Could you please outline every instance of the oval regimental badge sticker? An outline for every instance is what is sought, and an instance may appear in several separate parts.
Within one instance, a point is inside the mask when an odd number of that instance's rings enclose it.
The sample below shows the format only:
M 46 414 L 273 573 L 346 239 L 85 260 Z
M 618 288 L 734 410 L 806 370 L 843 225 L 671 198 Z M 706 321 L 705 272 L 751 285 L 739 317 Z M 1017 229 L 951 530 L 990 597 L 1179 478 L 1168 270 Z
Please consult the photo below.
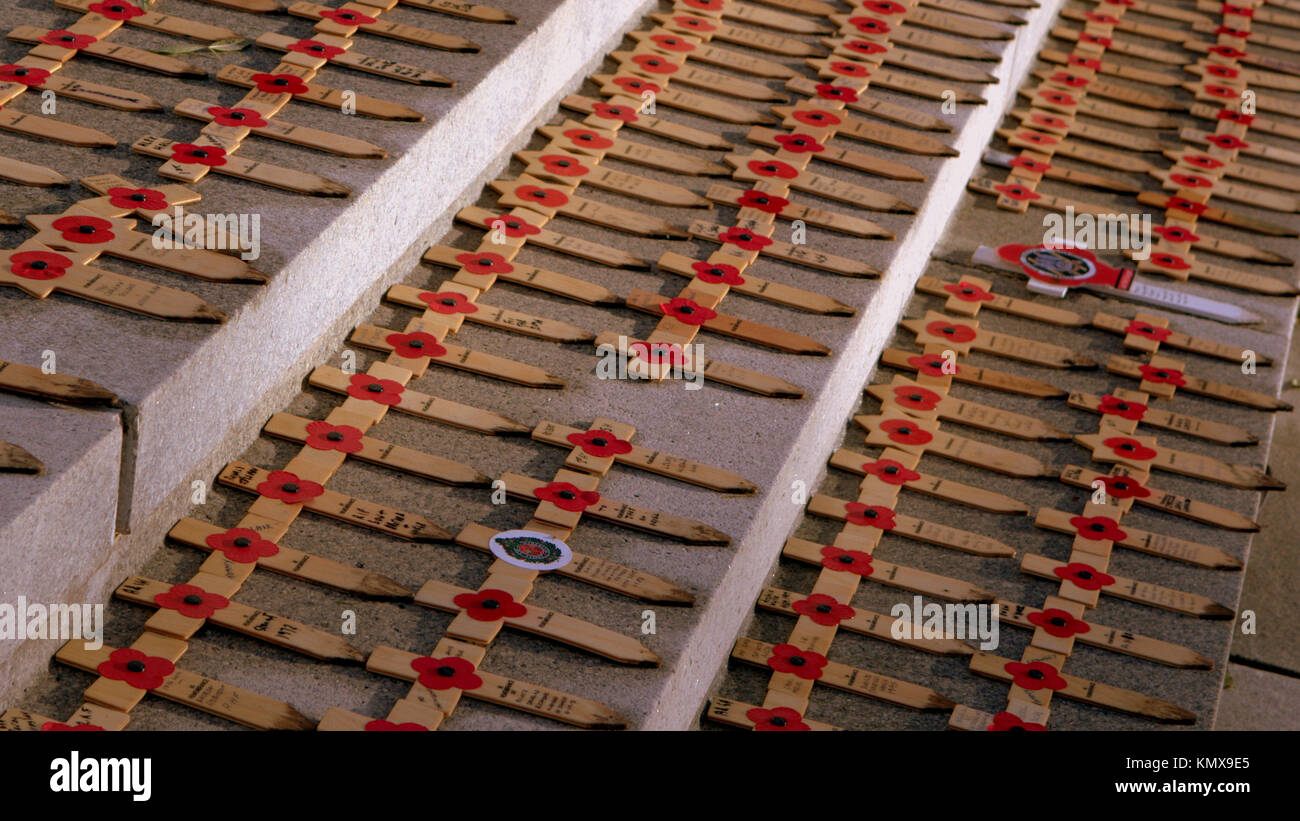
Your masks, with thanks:
M 550 535 L 541 532 L 526 530 L 512 530 L 498 533 L 492 537 L 489 543 L 490 550 L 494 556 L 514 566 L 541 572 L 557 570 L 571 562 L 572 552 L 564 542 Z

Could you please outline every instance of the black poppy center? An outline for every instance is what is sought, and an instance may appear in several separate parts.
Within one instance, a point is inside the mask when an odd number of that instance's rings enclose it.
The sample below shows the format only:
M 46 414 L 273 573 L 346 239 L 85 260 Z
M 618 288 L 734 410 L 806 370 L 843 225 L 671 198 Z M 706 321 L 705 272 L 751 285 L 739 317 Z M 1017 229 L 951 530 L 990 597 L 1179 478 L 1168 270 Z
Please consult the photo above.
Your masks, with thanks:
M 196 149 L 191 152 L 192 156 L 202 158 L 208 157 L 208 151 L 200 149 Z
M 408 342 L 408 347 L 415 349 L 422 349 L 425 345 L 424 341 L 419 339 L 415 339 Z
M 896 429 L 896 432 L 901 435 L 906 436 L 911 435 L 912 431 L 910 427 L 902 426 Z
M 316 52 L 320 52 L 324 50 L 324 46 L 320 44 L 316 44 L 309 46 L 309 49 Z
M 557 493 L 557 494 L 561 499 L 571 500 L 577 498 L 577 494 L 572 491 L 564 490 Z
M 137 660 L 128 661 L 125 666 L 127 670 L 133 673 L 143 673 L 147 668 L 144 662 Z
M 866 518 L 873 519 L 878 517 L 878 512 L 871 509 L 867 509 L 862 512 L 862 515 Z
M 721 277 L 727 273 L 723 269 L 715 267 L 710 269 L 710 274 L 714 276 Z
M 384 386 L 378 383 L 373 383 L 368 385 L 366 389 L 372 393 L 380 393 L 384 392 Z
M 147 200 L 147 195 L 140 193 L 133 193 L 127 198 L 136 202 L 142 202 Z
M 1124 402 L 1121 402 L 1116 404 L 1116 408 L 1122 411 L 1127 411 L 1130 407 L 1128 403 Z
M 603 447 L 607 446 L 608 442 L 607 440 L 601 437 L 596 437 L 591 440 L 591 444 L 597 447 Z
M 1068 624 L 1066 620 L 1059 616 L 1050 618 L 1048 622 L 1055 626 L 1060 627 L 1064 627 Z
M 495 599 L 487 599 L 481 602 L 480 607 L 484 609 L 492 610 L 500 607 L 500 602 Z
M 797 656 L 791 656 L 788 660 L 789 664 L 796 666 L 801 666 L 805 665 L 807 660 L 804 657 L 795 655 Z
M 62 42 L 75 42 L 75 36 L 68 34 L 59 36 L 59 40 Z
M 829 614 L 832 610 L 831 606 L 827 604 L 820 604 L 815 607 L 817 612 L 825 614 Z
M 743 233 L 739 235 L 740 240 L 747 242 L 752 240 L 753 236 L 748 233 Z
M 554 163 L 560 167 L 565 168 L 571 167 L 572 163 L 568 160 L 561 160 Z
M 119 5 L 109 6 L 110 11 L 117 12 L 122 12 L 126 11 L 126 7 Z
M 894 475 L 899 472 L 899 468 L 895 466 L 889 466 L 884 468 L 884 472 L 890 475 Z
M 854 560 L 851 555 L 845 554 L 846 555 L 841 555 L 838 559 L 839 562 L 843 564 L 852 564 Z
M 337 431 L 332 431 L 327 434 L 325 438 L 330 441 L 335 442 L 339 442 L 343 441 L 345 437 L 341 432 Z
M 48 267 L 48 263 L 41 260 L 37 260 L 32 262 L 28 263 L 28 267 L 32 269 L 39 270 L 43 270 Z
M 441 300 L 441 304 L 448 306 L 455 306 L 457 303 L 455 299 L 449 297 Z
M 779 169 L 779 167 L 773 164 L 769 164 L 764 166 L 765 171 L 776 173 Z
M 784 718 L 778 716 L 769 719 L 769 723 L 773 726 L 782 727 L 786 726 L 787 722 Z
M 96 233 L 97 229 L 94 225 L 82 225 L 77 227 L 78 233 L 85 234 L 92 234 Z
M 1026 675 L 1030 678 L 1038 680 L 1044 679 L 1045 675 L 1042 671 L 1035 669 L 1030 669 Z
M 1160 378 L 1167 378 L 1171 375 L 1166 371 L 1157 371 L 1156 376 Z
M 1128 483 L 1123 481 L 1117 481 L 1112 483 L 1112 489 L 1115 490 L 1126 491 L 1124 490 L 1130 489 Z
M 1100 533 L 1105 531 L 1105 525 L 1098 523 L 1093 523 L 1089 525 L 1089 529 L 1094 532 Z
M 436 672 L 439 676 L 446 677 L 451 677 L 455 676 L 456 672 L 455 668 L 449 665 L 443 665 L 438 667 Z
M 953 326 L 946 326 L 942 329 L 944 334 L 949 335 L 956 333 L 956 328 Z
M 964 295 L 972 295 L 976 292 L 970 288 L 963 288 L 960 292 Z
M 271 82 L 275 85 L 280 86 L 287 86 L 289 83 L 289 79 L 282 77 L 277 77 Z
M 189 594 L 184 597 L 183 602 L 188 605 L 198 605 L 202 603 L 203 599 L 200 595 L 194 594 Z
M 678 309 L 680 313 L 689 315 L 694 313 L 694 308 L 691 306 L 682 306 Z
M 1127 451 L 1131 451 L 1135 450 L 1135 446 L 1131 443 L 1126 443 L 1120 444 L 1120 450 Z
M 1079 570 L 1076 575 L 1079 579 L 1088 580 L 1092 579 L 1093 575 L 1090 571 L 1084 570 Z
M 282 485 L 282 490 L 288 493 L 292 494 L 300 492 L 300 487 L 298 484 L 290 482 Z
M 237 537 L 233 542 L 234 545 L 239 548 L 248 548 L 251 544 L 251 539 L 244 537 Z

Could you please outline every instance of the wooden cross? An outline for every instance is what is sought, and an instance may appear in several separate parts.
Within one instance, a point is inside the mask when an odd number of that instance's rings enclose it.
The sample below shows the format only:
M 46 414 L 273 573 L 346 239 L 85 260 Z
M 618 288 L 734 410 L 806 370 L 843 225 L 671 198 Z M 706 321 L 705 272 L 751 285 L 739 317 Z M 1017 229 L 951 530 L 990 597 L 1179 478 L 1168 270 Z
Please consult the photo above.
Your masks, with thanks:
M 250 160 L 234 155 L 248 135 L 258 135 L 345 156 L 376 158 L 386 156 L 383 149 L 365 141 L 292 125 L 277 119 L 281 110 L 293 99 L 339 110 L 350 104 L 344 93 L 313 81 L 326 64 L 420 85 L 451 86 L 455 82 L 435 72 L 361 54 L 354 49 L 353 34 L 361 32 L 445 50 L 476 52 L 480 47 L 462 38 L 380 19 L 384 12 L 396 6 L 400 0 L 376 0 L 372 3 L 348 2 L 337 10 L 303 0 L 288 7 L 291 14 L 315 20 L 313 37 L 297 40 L 270 32 L 255 40 L 260 46 L 285 53 L 271 72 L 256 72 L 241 66 L 225 66 L 216 79 L 251 90 L 233 107 L 216 106 L 197 99 L 185 99 L 174 112 L 206 123 L 192 144 L 147 135 L 131 146 L 138 153 L 168 160 L 158 171 L 162 176 L 192 183 L 213 172 L 310 195 L 336 197 L 350 195 L 349 188 L 313 173 Z M 387 120 L 422 121 L 424 115 L 400 104 L 357 94 L 352 101 L 358 114 Z M 513 18 L 494 9 L 438 1 L 415 3 L 410 4 L 487 21 L 513 22 Z

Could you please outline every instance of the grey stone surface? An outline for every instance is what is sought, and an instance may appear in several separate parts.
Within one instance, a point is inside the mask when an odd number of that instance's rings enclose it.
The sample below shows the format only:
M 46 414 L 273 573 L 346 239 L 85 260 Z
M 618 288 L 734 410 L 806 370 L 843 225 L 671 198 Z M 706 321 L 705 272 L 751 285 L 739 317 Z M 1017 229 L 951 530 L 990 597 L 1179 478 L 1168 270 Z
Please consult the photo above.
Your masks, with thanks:
M 862 148 L 925 171 L 928 183 L 895 183 L 820 164 L 817 171 L 895 194 L 922 208 L 918 216 L 867 214 L 898 233 L 898 242 L 864 241 L 810 228 L 809 246 L 862 260 L 888 272 L 881 281 L 844 279 L 764 259 L 756 274 L 834 296 L 860 310 L 854 319 L 806 315 L 734 294 L 723 309 L 742 318 L 811 335 L 836 351 L 830 358 L 788 356 L 713 336 L 701 337 L 706 356 L 791 380 L 808 390 L 805 401 L 772 400 L 713 385 L 687 392 L 680 385 L 596 381 L 590 347 L 565 347 L 468 325 L 455 338 L 456 343 L 544 367 L 570 381 L 563 392 L 533 391 L 441 369 L 432 370 L 412 387 L 504 413 L 527 423 L 548 419 L 579 425 L 603 415 L 634 423 L 643 445 L 735 470 L 764 488 L 756 498 L 729 498 L 618 467 L 601 489 L 609 497 L 701 520 L 732 534 L 734 548 L 689 548 L 587 521 L 571 541 L 574 548 L 666 577 L 697 593 L 695 608 L 657 608 L 657 633 L 642 640 L 665 659 L 660 670 L 629 669 L 507 630 L 494 644 L 484 667 L 608 703 L 644 729 L 685 728 L 695 724 L 705 694 L 777 553 L 801 512 L 787 494 L 795 479 L 815 484 L 844 419 L 947 218 L 1010 91 L 1017 87 L 1050 14 L 1043 8 L 1015 41 L 1000 44 L 1008 55 L 994 70 L 1004 79 L 996 86 L 972 87 L 991 101 L 986 107 L 958 106 L 950 139 L 964 156 L 946 161 Z M 334 704 L 381 717 L 407 687 L 360 671 L 329 668 L 210 629 L 195 642 L 184 665 L 287 700 L 314 718 Z M 254 574 L 240 598 L 327 629 L 337 625 L 345 608 L 359 613 L 358 647 L 368 651 L 381 642 L 427 653 L 449 620 L 416 607 L 362 602 L 269 575 Z M 313 516 L 303 516 L 283 542 L 383 572 L 414 588 L 429 576 L 477 587 L 489 565 L 484 557 L 455 548 L 406 545 Z M 520 526 L 528 516 L 526 504 L 494 508 L 482 491 L 446 490 L 368 466 L 349 464 L 329 484 L 337 490 L 428 516 L 453 532 L 472 520 L 496 527 Z M 524 441 L 496 440 L 390 413 L 374 436 L 463 460 L 492 476 L 508 470 L 547 478 L 561 465 L 563 451 Z M 638 636 L 644 605 L 561 578 L 543 578 L 529 601 Z M 572 303 L 501 284 L 486 295 L 490 304 L 564 320 L 586 328 L 645 336 L 653 318 Z M 618 271 L 529 247 L 520 260 L 597 282 L 623 295 L 634 288 L 675 295 L 685 280 L 659 273 Z M 652 261 L 668 250 L 704 257 L 715 245 L 634 238 L 562 218 L 554 230 L 620 247 Z M 447 723 L 450 728 L 554 727 L 549 721 L 469 702 Z M 136 712 L 136 726 L 196 727 L 225 725 L 171 705 L 149 703 Z M 23 701 L 59 713 L 88 677 L 62 671 L 63 683 L 44 680 Z M 201 557 L 170 548 L 155 555 L 144 571 L 158 578 L 184 579 Z M 220 489 L 194 515 L 233 525 L 248 505 L 248 498 Z M 266 467 L 283 465 L 295 448 L 261 438 L 239 458 Z M 662 117 L 717 132 L 741 146 L 746 129 L 661 108 Z M 698 213 L 635 204 L 615 195 L 583 189 L 584 197 L 635 207 L 683 226 Z M 290 410 L 319 419 L 340 400 L 310 389 L 291 403 Z M 131 640 L 145 614 L 140 608 L 114 605 L 116 640 Z M 413 315 L 409 309 L 384 304 L 366 320 L 392 328 Z M 623 170 L 704 190 L 713 182 L 618 165 Z M 880 91 L 884 99 L 938 115 L 940 104 Z M 419 268 L 408 281 L 435 288 L 447 272 Z M 443 242 L 471 248 L 482 234 L 456 228 Z M 690 150 L 635 131 L 628 138 L 681 151 Z M 719 208 L 716 220 L 725 223 L 735 211 Z M 373 355 L 358 351 L 359 368 Z M 694 152 L 717 161 L 718 152 Z
M 1214 729 L 1228 731 L 1300 731 L 1300 712 L 1295 708 L 1300 702 L 1300 679 L 1230 663 L 1228 670 L 1228 680 L 1223 690 L 1218 717 Z
M 0 440 L 21 445 L 44 463 L 46 471 L 38 476 L 0 473 L 0 550 L 0 603 L 17 607 L 19 595 L 31 603 L 101 602 L 104 588 L 115 583 L 125 568 L 113 566 L 113 530 L 122 439 L 122 429 L 118 413 L 49 406 L 26 398 L 0 395 Z M 60 642 L 0 640 L 0 693 L 13 693 L 57 648 Z

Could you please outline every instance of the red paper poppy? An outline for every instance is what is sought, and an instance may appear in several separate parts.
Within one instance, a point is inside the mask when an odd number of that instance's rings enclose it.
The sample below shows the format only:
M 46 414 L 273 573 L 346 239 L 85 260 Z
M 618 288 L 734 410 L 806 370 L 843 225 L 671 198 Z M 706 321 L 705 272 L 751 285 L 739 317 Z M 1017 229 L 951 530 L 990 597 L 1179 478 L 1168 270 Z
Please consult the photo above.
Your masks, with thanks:
M 1043 133 L 1028 131 L 1023 131 L 1015 134 L 1015 138 L 1027 142 L 1037 145 L 1049 146 L 1056 145 L 1059 141 L 1056 137 Z
M 453 292 L 423 292 L 417 297 L 427 305 L 428 309 L 440 314 L 475 313 L 479 307 L 462 294 Z
M 1079 41 L 1099 45 L 1105 48 L 1110 48 L 1112 44 L 1111 38 L 1102 36 L 1094 35 L 1085 31 L 1079 33 Z
M 746 718 L 754 723 L 754 731 L 810 731 L 811 727 L 802 720 L 802 716 L 797 711 L 787 707 L 769 708 L 752 708 L 746 712 Z
M 741 194 L 737 201 L 739 206 L 743 208 L 755 208 L 766 213 L 779 214 L 790 204 L 789 200 L 780 196 L 757 190 L 747 190 Z
M 717 312 L 701 305 L 685 297 L 676 297 L 668 302 L 659 304 L 660 311 L 668 316 L 672 316 L 684 324 L 694 326 L 701 326 L 718 316 Z
M 346 453 L 357 453 L 363 450 L 363 431 L 351 425 L 335 425 L 326 421 L 317 420 L 308 423 L 306 427 L 307 437 L 304 444 L 314 449 L 324 451 L 336 451 Z
M 466 615 L 478 621 L 490 622 L 510 618 L 520 618 L 528 612 L 526 606 L 515 601 L 509 592 L 497 589 L 486 589 L 475 592 L 459 594 L 453 598 L 453 603 L 464 610 Z
M 864 17 L 851 17 L 848 22 L 853 25 L 861 32 L 871 34 L 885 34 L 891 32 L 891 27 L 884 21 L 876 18 Z
M 890 440 L 896 443 L 907 445 L 923 445 L 934 439 L 932 434 L 918 427 L 915 423 L 900 419 L 884 420 L 880 425 L 880 429 L 886 432 Z
M 718 240 L 725 244 L 733 244 L 747 251 L 757 251 L 773 244 L 773 240 L 750 230 L 737 226 L 733 226 L 719 234 Z
M 859 96 L 857 92 L 850 88 L 842 86 L 837 86 L 827 83 L 821 83 L 816 85 L 815 89 L 817 94 L 824 99 L 834 100 L 846 103 L 853 103 L 859 101 Z
M 828 544 L 821 549 L 822 558 L 821 563 L 822 567 L 839 572 L 850 572 L 863 577 L 869 576 L 874 572 L 873 557 L 866 552 L 854 550 L 845 550 Z
M 662 49 L 675 52 L 690 52 L 696 49 L 695 45 L 682 39 L 672 35 L 662 35 L 653 35 L 649 39 Z
M 1070 519 L 1071 526 L 1075 528 L 1076 536 L 1092 541 L 1124 541 L 1127 537 L 1127 533 L 1119 527 L 1115 521 L 1103 516 L 1090 517 L 1076 516 Z
M 1107 395 L 1102 397 L 1097 409 L 1103 414 L 1114 415 L 1130 420 L 1141 420 L 1148 408 L 1145 404 L 1124 400 L 1112 395 Z
M 1060 690 L 1067 686 L 1066 682 L 1060 676 L 1056 668 L 1044 662 L 1021 663 L 1017 662 L 1009 662 L 1004 665 L 1004 669 L 1013 676 L 1013 683 L 1025 690 L 1034 691 L 1043 689 Z
M 1023 186 L 1016 184 L 1008 183 L 993 186 L 995 191 L 1011 199 L 1019 201 L 1033 200 L 1040 199 L 1041 195 Z
M 945 360 L 927 355 L 917 355 L 908 358 L 908 365 L 917 368 L 918 372 L 925 375 L 937 377 L 949 376 L 958 372 L 960 366 L 950 365 L 951 373 L 945 372 Z
M 1216 84 L 1205 84 L 1203 87 L 1205 92 L 1213 96 L 1226 99 L 1239 97 L 1242 93 L 1232 87 Z
M 686 358 L 684 351 L 681 346 L 674 343 L 654 342 L 636 342 L 628 345 L 628 352 L 635 357 L 657 365 L 679 366 L 685 364 Z
M 1066 106 L 1075 106 L 1079 103 L 1073 96 L 1061 92 L 1044 89 L 1039 91 L 1036 95 L 1050 102 Z
M 961 301 L 970 302 L 991 301 L 995 299 L 994 295 L 981 287 L 964 281 L 945 285 L 943 289 Z
M 854 616 L 856 611 L 850 606 L 839 603 L 836 599 L 826 594 L 816 593 L 810 595 L 806 598 L 792 603 L 792 609 L 797 613 L 808 617 L 817 624 L 824 626 L 830 626 L 837 625 L 841 622 Z
M 86 9 L 90 12 L 97 13 L 111 20 L 125 21 L 145 14 L 144 10 L 124 0 L 106 0 L 92 4 Z
M 1248 125 L 1252 124 L 1254 119 L 1254 115 L 1248 115 L 1241 112 L 1228 109 L 1221 109 L 1216 116 L 1218 119 L 1227 120 L 1238 123 Z
M 50 76 L 50 72 L 44 69 L 16 64 L 0 65 L 0 83 L 17 83 L 29 87 L 37 87 L 43 84 Z
M 745 281 L 737 267 L 726 264 L 717 264 L 704 261 L 697 261 L 692 264 L 696 277 L 705 282 L 713 284 L 743 285 Z
M 657 74 L 671 74 L 679 71 L 679 66 L 660 56 L 648 54 L 638 54 L 632 56 L 632 60 L 640 66 L 642 70 Z
M 590 172 L 590 168 L 582 164 L 577 158 L 565 155 L 558 155 L 552 154 L 538 157 L 538 161 L 542 163 L 546 173 L 566 177 L 579 177 L 584 176 Z
M 435 658 L 426 656 L 417 658 L 411 661 L 410 665 L 412 669 L 419 673 L 418 683 L 431 690 L 440 691 L 452 689 L 473 690 L 483 686 L 483 681 L 476 673 L 476 666 L 467 659 L 460 657 Z
M 725 0 L 681 0 L 682 4 L 703 10 L 712 11 L 723 11 Z
M 423 357 L 439 357 L 447 354 L 447 349 L 439 343 L 435 337 L 425 332 L 414 332 L 410 333 L 396 333 L 386 336 L 386 342 L 393 346 L 395 354 L 401 357 L 411 359 Z
M 1214 185 L 1213 181 L 1204 177 L 1198 175 L 1182 173 L 1170 173 L 1170 180 L 1185 188 L 1191 188 L 1210 187 Z
M 331 20 L 341 25 L 350 26 L 358 26 L 370 24 L 377 22 L 376 18 L 371 17 L 351 10 L 337 9 L 326 9 L 319 12 L 320 16 Z
M 1046 727 L 1042 724 L 1023 721 L 1017 716 L 1007 711 L 1002 711 L 995 715 L 992 722 L 985 730 L 990 731 L 1047 731 Z M 1113 0 L 1106 0 L 1112 3 Z
M 559 208 L 569 203 L 570 197 L 558 189 L 547 188 L 531 185 L 525 185 L 517 187 L 514 194 L 522 200 L 535 203 L 546 208 Z
M 486 252 L 463 253 L 456 257 L 456 261 L 461 264 L 468 273 L 480 275 L 499 274 L 511 273 L 515 268 L 502 255 Z
M 815 110 L 795 110 L 790 114 L 794 119 L 803 124 L 816 127 L 828 127 L 841 124 L 844 120 L 832 112 L 820 109 Z
M 160 210 L 168 207 L 168 203 L 164 192 L 152 189 L 136 189 L 121 187 L 114 187 L 107 190 L 106 194 L 109 198 L 111 205 L 118 208 L 153 210 Z
M 113 225 L 109 220 L 91 216 L 67 216 L 54 220 L 51 225 L 54 229 L 61 232 L 62 239 L 69 242 L 80 244 L 100 244 L 114 240 L 116 236 L 111 229 Z
M 614 84 L 628 91 L 638 95 L 645 91 L 649 91 L 655 94 L 660 93 L 662 89 L 659 85 L 636 77 L 615 77 L 610 81 Z
M 1036 124 L 1046 128 L 1067 129 L 1069 124 L 1062 118 L 1058 116 L 1040 113 L 1034 113 L 1030 119 Z
M 171 161 L 183 164 L 198 164 L 210 167 L 218 167 L 227 164 L 227 151 L 222 147 L 210 145 L 197 145 L 189 143 L 175 143 L 172 147 Z
M 1053 82 L 1075 88 L 1087 85 L 1092 81 L 1089 78 L 1063 71 L 1059 71 L 1051 75 L 1049 79 Z
M 429 731 L 429 727 L 413 722 L 394 723 L 385 719 L 376 719 L 368 722 L 364 725 L 364 731 Z
M 1068 638 L 1078 634 L 1090 632 L 1091 628 L 1089 624 L 1072 616 L 1069 612 L 1058 608 L 1047 608 L 1040 612 L 1032 613 L 1027 616 L 1029 622 L 1043 629 L 1050 635 L 1060 638 Z
M 891 0 L 869 0 L 866 2 L 862 2 L 861 5 L 864 9 L 880 14 L 889 15 L 896 15 L 904 13 L 907 9 L 900 4 Z
M 568 482 L 556 481 L 533 489 L 533 496 L 543 501 L 551 503 L 563 510 L 571 512 L 581 512 L 600 501 L 600 494 L 595 491 L 585 491 Z
M 612 105 L 607 103 L 600 102 L 593 105 L 593 113 L 597 116 L 606 119 L 610 119 L 619 120 L 626 123 L 633 123 L 637 121 L 638 117 L 636 113 L 632 108 L 625 106 Z
M 1170 197 L 1164 205 L 1164 208 L 1184 211 L 1197 215 L 1203 214 L 1208 208 L 1207 204 L 1193 202 L 1184 198 L 1174 197 Z
M 1169 338 L 1173 333 L 1171 329 L 1157 327 L 1134 319 L 1129 324 L 1124 330 L 1129 334 L 1134 334 L 1154 340 L 1163 342 Z
M 872 527 L 887 531 L 896 528 L 895 514 L 893 510 L 887 507 L 876 505 L 868 505 L 858 502 L 847 502 L 845 506 L 847 522 L 854 525 Z
M 612 147 L 616 142 L 612 139 L 607 138 L 595 131 L 587 129 L 572 129 L 562 132 L 564 136 L 576 144 L 580 144 L 585 147 L 598 150 Z
M 516 215 L 503 215 L 490 217 L 484 219 L 484 225 L 493 230 L 501 230 L 507 237 L 516 238 L 539 234 L 541 229 Z
M 1221 13 L 1225 15 L 1232 15 L 1243 16 L 1249 18 L 1253 18 L 1254 14 L 1254 9 L 1248 8 L 1226 3 L 1221 6 Z
M 1148 461 L 1155 458 L 1158 452 L 1154 449 L 1143 445 L 1137 440 L 1127 437 L 1112 437 L 1103 441 L 1103 445 L 1109 448 L 1118 456 L 1137 461 Z
M 1224 25 L 1219 25 L 1214 31 L 1215 34 L 1227 36 L 1240 39 L 1247 39 L 1251 36 L 1251 32 L 1244 30 L 1234 28 Z
M 799 176 L 799 170 L 790 164 L 777 160 L 753 160 L 746 165 L 752 173 L 764 177 L 786 179 L 793 179 Z
M 1185 228 L 1180 226 L 1175 226 L 1164 225 L 1153 227 L 1152 231 L 1164 239 L 1174 243 L 1198 243 L 1201 239 L 1199 236 Z
M 168 592 L 157 594 L 154 598 L 154 603 L 163 609 L 178 611 L 180 615 L 191 618 L 206 619 L 210 617 L 217 611 L 228 607 L 230 603 L 229 599 L 218 594 L 210 593 L 195 585 L 189 584 L 178 584 L 172 586 Z
M 847 49 L 861 54 L 870 55 L 878 54 L 887 51 L 889 47 L 884 44 L 871 41 L 861 40 L 851 40 L 844 43 L 843 47 Z
M 68 725 L 60 722 L 49 721 L 42 724 L 40 730 L 43 731 L 104 731 L 103 727 L 97 725 L 89 724 Z
M 1228 134 L 1215 134 L 1207 136 L 1207 141 L 1220 148 L 1228 150 L 1248 148 L 1251 144 L 1234 135 Z
M 926 326 L 927 334 L 942 337 L 956 344 L 962 344 L 974 340 L 977 335 L 975 329 L 967 325 L 940 321 L 933 321 Z
M 673 22 L 682 27 L 702 32 L 710 32 L 716 30 L 716 26 L 701 18 L 691 16 L 679 15 L 672 18 Z
M 119 648 L 112 652 L 109 659 L 99 664 L 96 669 L 100 676 L 117 681 L 122 681 L 134 688 L 144 690 L 154 690 L 163 684 L 166 677 L 175 671 L 175 666 L 170 660 L 160 657 L 149 656 L 139 650 L 132 648 Z
M 257 531 L 247 528 L 234 528 L 224 532 L 211 534 L 205 538 L 205 543 L 215 551 L 222 552 L 228 560 L 242 564 L 255 563 L 258 558 L 273 556 L 279 553 L 279 546 L 275 543 L 262 538 Z
M 862 468 L 867 475 L 874 476 L 889 485 L 901 485 L 920 478 L 920 474 L 896 461 L 888 459 L 881 459 L 874 462 L 863 463 Z
M 1053 167 L 1049 164 L 1044 162 L 1033 160 L 1027 157 L 1021 156 L 1017 156 L 1011 160 L 1009 164 L 1014 167 L 1025 169 L 1033 173 L 1044 174 Z
M 585 432 L 569 434 L 566 438 L 572 444 L 580 448 L 588 455 L 599 458 L 604 458 L 631 453 L 633 448 L 630 442 L 620 439 L 609 431 L 598 429 L 592 429 Z
M 1161 384 L 1169 384 L 1177 386 L 1183 386 L 1187 384 L 1181 370 L 1170 368 L 1164 368 L 1148 365 L 1141 365 L 1140 370 L 1144 381 Z
M 767 660 L 767 665 L 775 671 L 794 675 L 805 680 L 816 680 L 822 677 L 828 660 L 824 655 L 812 651 L 802 650 L 794 645 L 786 643 L 773 646 L 772 654 Z
M 277 470 L 270 473 L 267 479 L 259 484 L 256 489 L 257 493 L 264 497 L 281 501 L 287 504 L 300 504 L 321 496 L 324 492 L 323 486 L 318 483 L 301 479 L 295 474 L 289 471 Z
M 809 134 L 792 134 L 788 135 L 780 134 L 774 138 L 786 151 L 797 154 L 806 153 L 819 153 L 824 151 L 825 147 Z
M 848 61 L 836 61 L 829 64 L 829 68 L 834 72 L 843 76 L 862 78 L 870 77 L 871 74 L 867 67 L 859 63 Z
M 1072 54 L 1067 57 L 1067 63 L 1072 66 L 1085 67 L 1095 71 L 1101 71 L 1101 60 L 1094 58 L 1089 58 L 1082 55 Z
M 39 38 L 40 42 L 50 45 L 56 46 L 71 50 L 82 50 L 96 42 L 98 38 L 91 35 L 73 33 L 64 29 L 57 29 L 46 32 Z
M 1084 16 L 1091 21 L 1106 25 L 1118 25 L 1119 19 L 1111 15 L 1093 12 L 1085 12 Z
M 1064 580 L 1068 580 L 1081 589 L 1092 591 L 1098 590 L 1115 582 L 1114 577 L 1100 571 L 1088 564 L 1080 562 L 1073 562 L 1064 566 L 1058 567 L 1053 570 L 1054 575 Z
M 1204 67 L 1207 73 L 1216 77 L 1231 79 L 1236 78 L 1239 74 L 1239 69 L 1230 66 L 1219 64 L 1209 64 Z
M 74 264 L 70 258 L 56 253 L 41 251 L 24 251 L 11 254 L 9 258 L 10 262 L 9 271 L 19 277 L 32 280 L 49 280 L 65 276 L 69 267 Z
M 345 53 L 345 49 L 340 47 L 328 45 L 319 41 L 305 38 L 288 45 L 287 50 L 329 60 Z
M 302 78 L 296 75 L 285 73 L 276 74 L 264 73 L 255 73 L 251 78 L 259 92 L 270 94 L 286 94 L 297 95 L 305 93 L 309 90 L 307 85 Z
M 400 405 L 405 387 L 397 381 L 378 378 L 368 374 L 355 374 L 350 377 L 350 383 L 346 393 L 350 396 L 357 399 L 376 402 L 388 406 Z
M 942 400 L 942 396 L 935 392 L 919 386 L 898 386 L 893 389 L 894 397 L 894 403 L 911 410 L 926 411 L 933 411 Z
M 1101 476 L 1097 481 L 1104 483 L 1106 494 L 1117 499 L 1144 498 L 1151 496 L 1151 491 L 1131 476 Z

